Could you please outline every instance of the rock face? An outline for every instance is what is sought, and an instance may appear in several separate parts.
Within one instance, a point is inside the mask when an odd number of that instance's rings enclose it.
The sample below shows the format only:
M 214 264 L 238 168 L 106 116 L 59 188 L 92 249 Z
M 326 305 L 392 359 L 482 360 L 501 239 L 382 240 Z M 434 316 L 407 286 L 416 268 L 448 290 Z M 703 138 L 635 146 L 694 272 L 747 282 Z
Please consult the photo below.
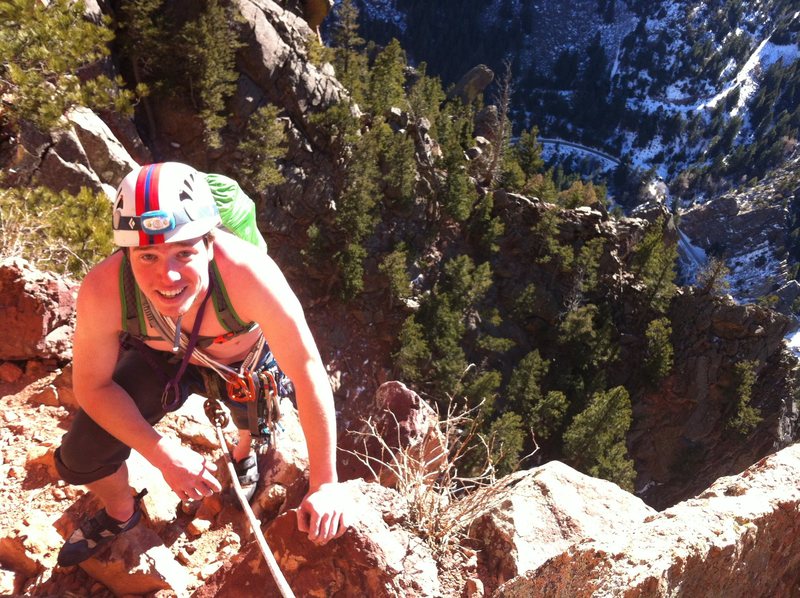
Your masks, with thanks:
M 753 300 L 776 291 L 787 282 L 785 251 L 784 245 L 787 232 L 788 209 L 777 202 L 759 199 L 758 194 L 751 192 L 733 193 L 690 208 L 681 215 L 681 229 L 691 240 L 692 244 L 701 247 L 709 254 L 723 257 L 731 271 L 730 281 L 733 294 L 742 299 L 749 298 Z
M 287 581 L 297 596 L 368 596 L 376 598 L 410 596 L 441 596 L 435 561 L 429 549 L 399 524 L 408 516 L 402 498 L 392 490 L 358 480 L 345 483 L 343 498 L 359 516 L 358 524 L 337 541 L 324 546 L 316 546 L 296 530 L 296 514 L 291 512 L 278 517 L 266 530 L 265 536 Z M 252 546 L 239 562 L 219 572 L 192 596 L 198 597 L 239 597 L 244 588 L 263 588 L 265 596 L 277 596 L 277 590 L 257 546 Z
M 482 64 L 474 67 L 464 74 L 449 94 L 449 97 L 458 98 L 466 105 L 470 105 L 476 98 L 480 96 L 483 92 L 494 79 L 494 72 L 487 66 Z
M 800 548 L 800 519 L 797 515 L 800 508 L 800 490 L 795 482 L 800 472 L 800 447 L 793 446 L 759 462 L 739 476 L 720 479 L 701 495 L 648 518 L 638 526 L 631 526 L 625 534 L 609 534 L 601 539 L 579 543 L 534 571 L 501 586 L 495 594 L 495 598 L 611 596 L 642 597 L 649 596 L 759 596 L 787 597 L 796 596 L 800 573 L 797 555 Z
M 10 258 L 0 262 L 0 327 L 3 331 L 0 341 L 0 360 L 24 360 L 53 358 L 64 360 L 71 358 L 71 338 L 77 288 L 75 283 L 48 273 L 39 272 L 19 258 Z
M 785 354 L 783 338 L 794 325 L 791 319 L 753 305 L 740 306 L 729 299 L 709 296 L 687 289 L 676 297 L 670 310 L 677 360 L 672 374 L 654 391 L 646 393 L 634 408 L 634 422 L 629 437 L 630 450 L 640 474 L 637 487 L 644 489 L 641 496 L 656 508 L 663 508 L 697 493 L 721 476 L 738 472 L 790 440 L 781 436 L 794 427 L 796 418 L 792 401 L 791 362 Z M 752 361 L 757 378 L 752 393 L 752 404 L 763 418 L 757 429 L 744 438 L 727 424 L 735 416 L 739 380 L 736 375 L 736 365 Z
M 622 535 L 656 512 L 639 499 L 612 483 L 584 475 L 558 461 L 552 461 L 540 467 L 512 474 L 512 489 L 497 496 L 487 496 L 485 513 L 479 515 L 470 527 L 469 536 L 477 547 L 483 582 L 488 592 L 506 581 L 529 571 L 537 569 L 549 559 L 560 554 L 576 542 Z M 493 495 L 491 487 L 477 494 Z
M 8 166 L 10 172 L 9 183 L 17 185 L 29 184 L 45 186 L 55 191 L 67 191 L 75 195 L 84 187 L 96 192 L 104 191 L 113 199 L 117 183 L 137 164 L 105 123 L 91 110 L 78 106 L 68 113 L 65 120 L 69 124 L 62 130 L 46 135 L 25 124 L 21 128 L 19 141 L 14 159 Z
M 315 35 L 306 21 L 284 10 L 271 0 L 237 0 L 237 4 L 247 23 L 250 39 L 245 39 L 247 46 L 242 54 L 242 70 L 266 95 L 270 101 L 285 108 L 295 121 L 300 120 L 310 108 L 326 107 L 337 102 L 346 95 L 345 90 L 333 76 L 323 73 L 309 62 L 305 55 L 305 49 L 309 36 Z
M 398 381 L 383 383 L 377 390 L 374 401 L 369 412 L 361 414 L 363 419 L 350 426 L 337 444 L 342 455 L 339 460 L 339 476 L 344 480 L 363 478 L 370 481 L 377 481 L 390 488 L 396 483 L 396 475 L 392 468 L 391 455 L 404 452 L 410 462 L 418 464 L 424 477 L 426 472 L 437 470 L 439 461 L 443 458 L 445 442 L 439 429 L 438 417 L 431 407 L 415 393 Z

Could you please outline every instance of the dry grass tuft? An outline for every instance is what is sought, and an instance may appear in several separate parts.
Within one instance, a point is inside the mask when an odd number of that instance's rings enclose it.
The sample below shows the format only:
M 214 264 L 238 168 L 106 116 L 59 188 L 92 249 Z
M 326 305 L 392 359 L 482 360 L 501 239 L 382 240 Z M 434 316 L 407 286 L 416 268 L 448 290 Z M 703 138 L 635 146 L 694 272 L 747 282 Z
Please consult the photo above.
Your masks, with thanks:
M 366 430 L 349 432 L 364 438 L 366 444 L 379 445 L 381 455 L 377 457 L 360 452 L 349 451 L 369 468 L 376 479 L 386 479 L 386 469 L 395 480 L 394 487 L 406 502 L 408 510 L 407 527 L 428 545 L 435 556 L 440 556 L 458 547 L 466 537 L 469 526 L 477 517 L 498 506 L 509 497 L 511 489 L 518 481 L 511 477 L 496 479 L 491 448 L 496 439 L 485 437 L 478 433 L 480 405 L 458 412 L 451 400 L 446 418 L 438 420 L 442 442 L 433 450 L 421 450 L 415 446 L 402 446 L 398 438 L 399 449 L 391 447 L 372 419 L 363 420 Z M 467 476 L 460 474 L 460 469 L 478 472 Z M 537 445 L 534 450 L 527 458 L 538 450 Z

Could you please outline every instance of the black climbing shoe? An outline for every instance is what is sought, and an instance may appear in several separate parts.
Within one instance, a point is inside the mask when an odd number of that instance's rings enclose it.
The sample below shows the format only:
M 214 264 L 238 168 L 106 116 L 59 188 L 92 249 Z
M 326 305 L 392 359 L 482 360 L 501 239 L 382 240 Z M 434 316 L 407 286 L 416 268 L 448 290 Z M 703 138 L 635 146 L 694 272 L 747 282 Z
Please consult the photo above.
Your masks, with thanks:
M 84 522 L 81 526 L 72 533 L 59 552 L 57 562 L 58 566 L 69 566 L 76 565 L 90 558 L 120 534 L 131 529 L 139 523 L 142 513 L 140 503 L 143 496 L 147 494 L 148 490 L 144 489 L 134 497 L 134 511 L 132 515 L 127 521 L 121 522 L 110 517 L 103 508 L 93 517 Z
M 257 458 L 255 451 L 251 450 L 248 456 L 238 462 L 234 461 L 234 468 L 243 493 L 249 504 L 255 493 L 260 476 Z M 237 499 L 237 505 L 242 508 Z

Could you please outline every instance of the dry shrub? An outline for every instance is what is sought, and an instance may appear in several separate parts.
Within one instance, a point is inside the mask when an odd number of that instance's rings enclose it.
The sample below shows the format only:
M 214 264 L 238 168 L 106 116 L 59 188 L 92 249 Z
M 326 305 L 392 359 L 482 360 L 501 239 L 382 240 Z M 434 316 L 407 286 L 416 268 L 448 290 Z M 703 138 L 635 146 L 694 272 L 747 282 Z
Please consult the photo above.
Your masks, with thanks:
M 403 446 L 398 436 L 397 448 L 391 447 L 372 418 L 363 421 L 366 430 L 349 432 L 364 438 L 366 444 L 379 445 L 379 457 L 355 451 L 349 451 L 369 468 L 375 479 L 386 479 L 385 470 L 395 479 L 394 487 L 405 501 L 408 510 L 407 527 L 427 544 L 435 556 L 441 556 L 458 547 L 467 534 L 469 526 L 477 517 L 498 506 L 509 497 L 512 487 L 519 481 L 509 476 L 497 479 L 492 457 L 492 447 L 497 439 L 479 434 L 481 404 L 470 409 L 464 408 L 458 411 L 451 399 L 446 418 L 437 421 L 443 441 L 436 450 L 420 450 L 415 446 Z M 460 470 L 478 471 L 470 475 L 461 475 Z M 534 451 L 527 458 L 539 449 L 534 443 Z

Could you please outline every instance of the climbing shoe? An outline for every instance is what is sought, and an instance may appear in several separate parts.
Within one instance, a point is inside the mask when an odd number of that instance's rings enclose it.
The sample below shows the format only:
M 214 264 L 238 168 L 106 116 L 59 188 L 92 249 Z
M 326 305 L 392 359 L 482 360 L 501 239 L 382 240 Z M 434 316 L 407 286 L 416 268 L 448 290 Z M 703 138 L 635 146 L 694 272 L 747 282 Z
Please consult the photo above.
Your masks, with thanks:
M 255 494 L 256 488 L 260 477 L 256 453 L 252 449 L 248 456 L 238 462 L 234 461 L 234 468 L 237 475 L 237 479 L 242 489 L 243 494 L 249 503 Z
M 61 566 L 69 566 L 76 565 L 88 559 L 98 552 L 120 534 L 131 529 L 138 524 L 141 519 L 141 500 L 148 490 L 144 489 L 134 497 L 134 512 L 127 521 L 119 521 L 110 517 L 105 509 L 101 509 L 96 515 L 86 521 L 72 533 L 59 552 L 56 563 Z

